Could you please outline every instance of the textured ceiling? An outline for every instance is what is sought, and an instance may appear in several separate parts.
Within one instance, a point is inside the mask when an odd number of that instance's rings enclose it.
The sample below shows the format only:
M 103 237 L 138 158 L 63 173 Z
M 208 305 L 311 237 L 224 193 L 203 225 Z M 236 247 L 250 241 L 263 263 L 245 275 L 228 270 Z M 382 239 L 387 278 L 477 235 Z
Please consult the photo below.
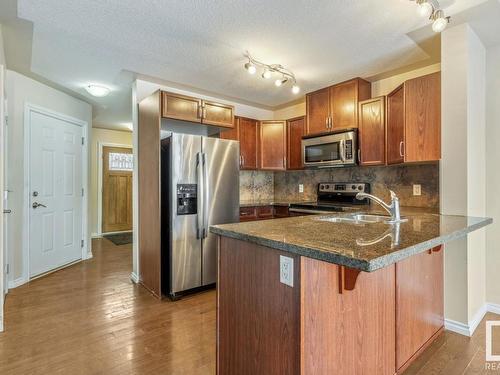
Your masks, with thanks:
M 18 17 L 33 22 L 31 69 L 34 73 L 80 94 L 87 95 L 81 88 L 90 82 L 106 84 L 114 90 L 109 97 L 100 99 L 88 98 L 98 103 L 95 123 L 99 125 L 112 125 L 131 121 L 130 85 L 135 73 L 181 84 L 268 107 L 274 107 L 296 99 L 288 87 L 276 88 L 271 81 L 248 75 L 242 67 L 245 61 L 243 54 L 246 49 L 256 58 L 265 62 L 283 64 L 294 72 L 303 93 L 356 76 L 368 77 L 427 59 L 429 55 L 407 34 L 429 23 L 416 15 L 415 4 L 407 0 L 272 0 L 202 1 L 190 0 L 176 1 L 154 0 L 147 1 L 127 0 L 18 0 Z M 484 0 L 442 0 L 450 15 L 484 2 Z

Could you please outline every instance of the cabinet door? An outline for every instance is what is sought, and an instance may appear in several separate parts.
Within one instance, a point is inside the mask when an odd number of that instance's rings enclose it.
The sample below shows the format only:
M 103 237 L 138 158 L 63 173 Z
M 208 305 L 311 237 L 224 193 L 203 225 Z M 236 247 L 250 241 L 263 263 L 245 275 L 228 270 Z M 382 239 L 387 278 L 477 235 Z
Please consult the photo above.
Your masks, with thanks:
M 162 92 L 162 117 L 193 122 L 201 122 L 201 100 L 196 98 L 167 92 Z
M 203 109 L 202 118 L 202 123 L 209 125 L 232 128 L 234 127 L 234 108 L 233 106 L 207 101 L 203 101 L 202 104 Z
M 240 156 L 241 169 L 248 169 L 252 170 L 257 169 L 257 146 L 258 130 L 257 121 L 252 119 L 244 118 L 239 118 L 238 125 L 239 130 L 240 150 Z
M 285 121 L 262 121 L 260 125 L 260 138 L 259 136 L 260 144 L 260 169 L 273 170 L 286 170 L 286 165 L 285 161 L 286 157 L 286 125 Z
M 404 123 L 405 119 L 404 112 L 405 114 L 404 93 L 404 86 L 403 84 L 387 96 L 387 134 L 386 138 L 387 156 L 387 164 L 393 164 L 402 163 L 404 160 Z
M 301 117 L 295 119 L 289 120 L 287 124 L 287 169 L 293 170 L 296 169 L 303 169 L 302 150 L 302 146 L 301 142 L 302 138 L 305 134 L 305 117 Z
M 385 97 L 380 97 L 360 102 L 359 105 L 359 145 L 360 143 L 359 161 L 361 165 L 381 165 L 385 164 Z
M 398 370 L 407 366 L 411 361 L 413 356 L 422 349 L 429 340 L 444 326 L 444 303 L 443 292 L 444 288 L 443 269 L 443 252 L 440 246 L 426 252 L 415 255 L 396 264 L 396 361 Z
M 233 128 L 229 128 L 226 130 L 222 130 L 220 133 L 220 137 L 221 139 L 234 140 L 239 141 L 239 118 L 235 116 L 234 120 L 234 124 Z
M 357 91 L 358 85 L 356 80 L 346 82 L 330 87 L 330 98 L 332 129 L 335 130 L 349 128 L 354 128 L 358 126 L 357 121 L 357 99 L 358 101 Z
M 329 108 L 330 98 L 329 87 L 321 90 L 311 93 L 306 96 L 306 105 L 307 127 L 307 134 L 315 134 L 329 131 Z
M 405 112 L 406 116 L 405 121 L 405 162 L 435 161 L 441 159 L 441 152 L 440 148 L 441 142 L 441 85 L 440 72 L 405 81 Z

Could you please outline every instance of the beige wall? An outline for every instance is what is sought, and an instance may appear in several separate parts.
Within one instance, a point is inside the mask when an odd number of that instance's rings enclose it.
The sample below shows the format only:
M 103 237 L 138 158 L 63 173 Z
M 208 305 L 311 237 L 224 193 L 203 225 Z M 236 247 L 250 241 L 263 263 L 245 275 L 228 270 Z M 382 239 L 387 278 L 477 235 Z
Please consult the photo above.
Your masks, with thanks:
M 441 64 L 438 63 L 414 70 L 396 75 L 376 81 L 372 82 L 372 97 L 376 97 L 386 95 L 388 94 L 396 88 L 406 80 L 433 73 L 441 70 Z
M 442 52 L 441 56 L 442 80 L 442 133 L 441 186 L 441 214 L 447 214 L 478 216 L 485 216 L 486 182 L 485 167 L 485 51 L 482 43 L 466 23 L 449 29 L 442 33 Z M 475 319 L 485 306 L 485 276 L 486 269 L 485 230 L 481 229 L 462 239 L 447 244 L 445 248 L 445 316 L 448 322 L 455 321 L 472 330 Z
M 286 120 L 291 119 L 296 117 L 305 116 L 306 112 L 306 104 L 305 97 L 302 102 L 294 104 L 284 108 L 279 109 L 274 111 L 274 117 L 272 117 L 276 120 Z
M 17 282 L 22 276 L 24 266 L 22 257 L 23 239 L 23 218 L 24 170 L 23 166 L 24 160 L 24 112 L 26 103 L 33 104 L 86 122 L 90 125 L 92 121 L 92 109 L 90 105 L 84 102 L 15 72 L 7 70 L 6 85 L 8 101 L 9 127 L 8 136 L 8 157 L 7 188 L 12 191 L 9 195 L 9 205 L 12 211 L 9 217 L 8 259 L 10 267 L 9 281 Z M 90 244 L 90 230 L 85 243 Z M 87 137 L 91 138 L 91 127 L 87 131 Z M 90 212 L 90 204 L 86 211 Z M 88 186 L 84 188 L 88 191 Z
M 499 169 L 500 161 L 500 149 L 499 145 L 500 135 L 500 44 L 487 49 L 486 83 L 487 81 L 486 98 L 487 112 L 486 127 L 487 138 L 486 145 L 487 157 L 486 161 L 487 175 L 487 216 L 492 217 L 494 221 L 492 225 L 488 227 L 486 231 L 487 251 L 486 257 L 487 271 L 487 302 L 500 306 L 500 197 L 500 173 Z
M 120 145 L 126 145 L 132 147 L 132 132 L 119 131 L 97 128 L 93 128 L 90 149 L 90 218 L 90 229 L 93 237 L 101 234 L 101 228 L 98 228 L 98 202 L 99 166 L 99 144 L 102 143 Z

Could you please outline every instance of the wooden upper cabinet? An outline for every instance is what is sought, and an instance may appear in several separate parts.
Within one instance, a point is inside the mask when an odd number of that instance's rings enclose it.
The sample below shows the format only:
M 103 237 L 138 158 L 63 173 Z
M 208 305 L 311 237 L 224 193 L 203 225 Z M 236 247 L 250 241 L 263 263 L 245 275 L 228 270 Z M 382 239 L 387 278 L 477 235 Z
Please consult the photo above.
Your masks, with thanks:
M 202 101 L 202 123 L 204 124 L 223 127 L 233 128 L 234 124 L 234 106 L 226 105 L 208 101 Z
M 175 94 L 167 92 L 162 92 L 162 117 L 193 122 L 201 122 L 201 106 L 202 100 L 195 98 L 178 94 Z
M 260 154 L 260 169 L 271 170 L 286 170 L 286 121 L 262 121 L 260 124 L 260 142 L 259 146 Z
M 238 124 L 239 122 L 238 117 L 235 116 L 234 119 L 233 124 L 234 124 L 232 128 L 228 128 L 227 130 L 222 130 L 220 133 L 220 138 L 223 139 L 239 141 L 239 128 Z
M 385 155 L 385 96 L 359 102 L 359 130 L 358 134 L 359 144 L 359 154 L 358 156 L 360 165 L 384 165 L 386 160 Z
M 307 134 L 314 134 L 358 127 L 358 102 L 371 98 L 371 83 L 359 78 L 357 78 L 308 94 L 306 98 Z
M 444 324 L 444 301 L 443 292 L 444 288 L 443 265 L 443 252 L 441 246 L 425 252 L 396 263 L 396 364 L 398 373 L 405 369 L 414 355 L 424 348 L 433 336 L 440 331 Z
M 440 72 L 405 81 L 405 146 L 404 150 L 405 162 L 435 161 L 441 159 L 441 77 Z
M 302 146 L 301 142 L 302 138 L 306 133 L 306 124 L 305 117 L 300 117 L 294 119 L 288 120 L 287 125 L 287 169 L 292 170 L 303 169 L 302 150 Z
M 386 155 L 388 164 L 395 164 L 404 162 L 404 116 L 404 85 L 397 88 L 387 96 L 387 146 L 387 153 Z
M 387 163 L 392 164 L 406 162 L 417 162 L 436 161 L 441 158 L 441 87 L 440 72 L 435 73 L 409 80 L 390 93 L 387 98 Z
M 329 131 L 329 120 L 330 110 L 329 106 L 330 100 L 330 94 L 329 87 L 306 95 L 306 118 L 307 134 L 315 134 L 327 132 Z
M 358 78 L 352 80 L 335 85 L 330 88 L 330 104 L 331 130 L 337 130 L 358 127 L 358 101 L 362 101 L 371 98 L 371 83 Z
M 237 117 L 237 123 L 240 145 L 240 168 L 243 169 L 255 170 L 258 166 L 257 159 L 258 125 L 258 123 L 256 120 L 242 117 Z
M 221 127 L 233 128 L 234 124 L 234 106 L 204 100 L 197 98 L 168 92 L 162 91 L 162 117 L 191 122 L 199 123 Z

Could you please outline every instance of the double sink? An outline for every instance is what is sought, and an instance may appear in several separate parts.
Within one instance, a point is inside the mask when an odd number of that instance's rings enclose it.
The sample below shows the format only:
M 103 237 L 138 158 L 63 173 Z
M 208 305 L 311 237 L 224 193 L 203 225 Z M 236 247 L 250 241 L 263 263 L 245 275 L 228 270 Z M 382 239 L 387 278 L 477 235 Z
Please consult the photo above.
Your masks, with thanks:
M 361 224 L 382 223 L 390 225 L 402 222 L 407 221 L 404 217 L 397 221 L 393 221 L 391 217 L 386 215 L 367 214 L 361 213 L 354 213 L 350 214 L 334 216 L 322 216 L 316 220 L 337 223 Z

